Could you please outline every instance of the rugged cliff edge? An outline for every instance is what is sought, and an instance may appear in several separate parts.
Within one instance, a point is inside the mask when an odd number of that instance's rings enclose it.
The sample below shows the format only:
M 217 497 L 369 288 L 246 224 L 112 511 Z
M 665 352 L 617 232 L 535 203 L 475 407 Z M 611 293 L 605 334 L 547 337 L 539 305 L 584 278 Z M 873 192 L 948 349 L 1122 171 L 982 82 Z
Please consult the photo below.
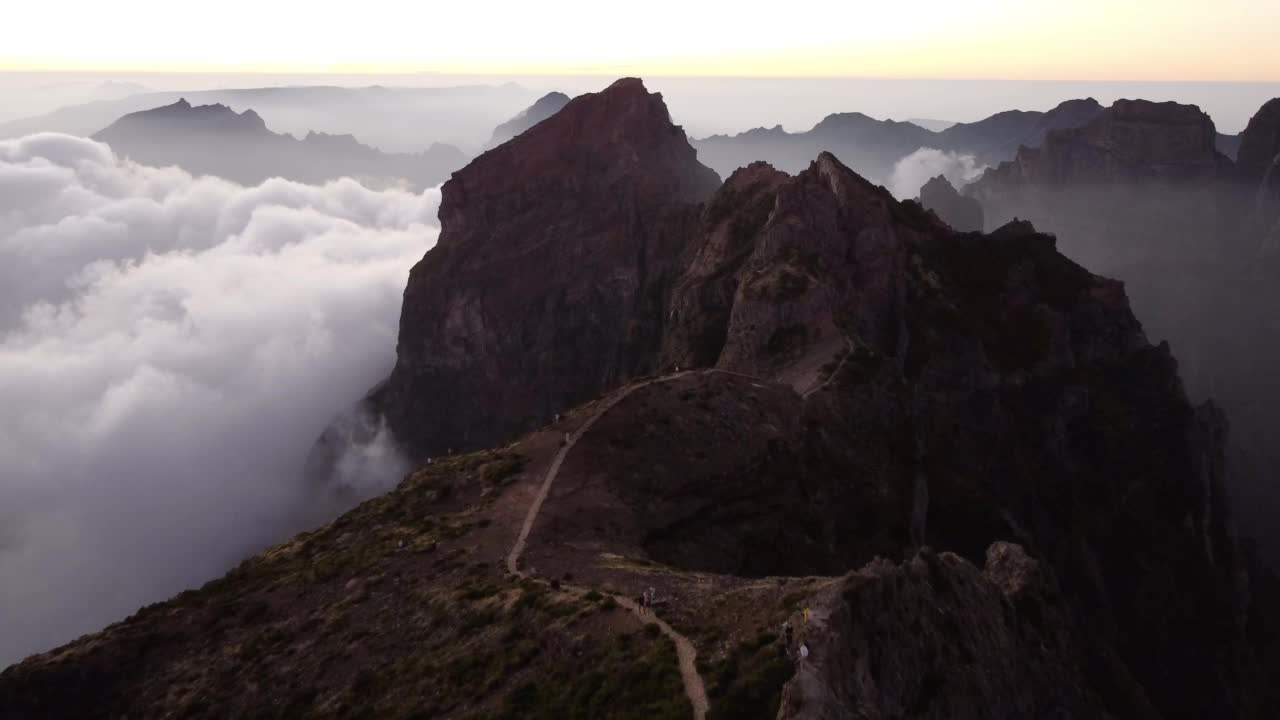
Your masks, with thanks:
M 373 405 L 387 417 L 397 438 L 419 458 L 453 449 L 482 447 L 544 423 L 550 417 L 639 375 L 653 371 L 667 294 L 685 238 L 695 227 L 702 203 L 720 184 L 716 174 L 699 164 L 681 129 L 672 125 L 660 96 L 649 94 L 638 80 L 621 80 L 602 92 L 578 97 L 549 119 L 475 160 L 444 185 L 440 213 L 442 232 L 436 247 L 412 270 L 405 293 L 396 366 L 387 383 L 372 396 Z
M 1275 717 L 1275 582 L 1252 569 L 1234 539 L 1223 482 L 1226 423 L 1215 405 L 1189 403 L 1168 346 L 1149 344 L 1120 283 L 1094 275 L 1057 252 L 1054 239 L 1022 221 L 989 233 L 957 233 L 915 202 L 900 203 L 825 152 L 794 177 L 757 163 L 718 183 L 638 80 L 575 99 L 555 116 L 472 163 L 445 187 L 441 241 L 415 269 L 405 296 L 397 370 L 372 400 L 416 453 L 509 440 L 496 450 L 434 458 L 388 495 L 253 559 L 223 578 L 0 674 L 0 716 L 29 717 L 291 717 L 704 718 L 762 718 L 1266 718 Z M 634 599 L 652 587 L 658 603 L 643 612 Z

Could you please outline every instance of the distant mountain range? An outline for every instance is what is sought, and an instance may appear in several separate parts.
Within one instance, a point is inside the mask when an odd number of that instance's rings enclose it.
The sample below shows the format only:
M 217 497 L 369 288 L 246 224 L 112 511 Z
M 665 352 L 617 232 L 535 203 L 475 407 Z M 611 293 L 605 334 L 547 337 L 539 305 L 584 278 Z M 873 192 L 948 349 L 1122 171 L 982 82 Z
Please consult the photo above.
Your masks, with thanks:
M 784 171 L 797 172 L 805 168 L 817 153 L 829 150 L 860 173 L 876 182 L 886 183 L 897 161 L 922 147 L 973 155 L 978 165 L 994 165 L 1013 158 L 1020 146 L 1039 147 L 1049 131 L 1084 126 L 1098 116 L 1104 108 L 1093 98 L 1065 101 L 1047 112 L 1010 110 L 970 124 L 928 120 L 902 122 L 876 119 L 858 112 L 830 114 L 809 131 L 792 133 L 779 126 L 753 129 L 736 135 L 715 135 L 692 142 L 699 152 L 699 159 L 724 176 L 757 160 L 765 161 Z M 1220 148 L 1229 157 L 1234 158 L 1240 136 L 1219 135 Z
M 146 165 L 176 165 L 194 174 L 214 175 L 245 184 L 256 184 L 275 176 L 313 184 L 344 177 L 352 177 L 374 186 L 406 184 L 416 191 L 438 184 L 468 161 L 468 156 L 455 146 L 436 143 L 421 153 L 386 153 L 358 142 L 354 136 L 310 132 L 301 140 L 269 130 L 261 116 L 252 109 L 239 113 L 222 104 L 194 106 L 183 98 L 171 105 L 128 114 L 92 136 L 110 145 L 116 153 Z
M 954 124 L 938 132 L 912 123 L 876 119 L 860 113 L 840 113 L 829 115 L 807 132 L 789 133 L 780 126 L 754 129 L 734 136 L 718 135 L 694 141 L 700 159 L 718 172 L 725 175 L 756 160 L 767 161 L 785 172 L 797 172 L 805 168 L 818 152 L 830 151 L 867 178 L 883 183 L 890 176 L 897 161 L 923 147 L 974 155 L 979 164 L 994 164 L 1012 157 L 1020 145 L 1038 146 L 1050 129 L 1082 126 L 1102 112 L 1102 106 L 1091 98 L 1064 102 L 1047 112 L 1006 111 L 976 122 Z
M 488 138 L 489 130 L 538 98 L 533 90 L 510 83 L 501 85 L 477 85 L 442 88 L 407 88 L 374 86 L 358 88 L 314 86 L 144 93 L 113 100 L 103 100 L 64 107 L 46 114 L 0 124 L 0 140 L 49 130 L 87 137 L 125 115 L 166 105 L 185 99 L 196 105 L 222 104 L 238 111 L 251 109 L 269 120 L 273 130 L 301 136 L 312 130 L 355 135 L 364 142 L 387 152 L 416 152 L 432 141 L 454 144 L 472 153 L 479 151 Z

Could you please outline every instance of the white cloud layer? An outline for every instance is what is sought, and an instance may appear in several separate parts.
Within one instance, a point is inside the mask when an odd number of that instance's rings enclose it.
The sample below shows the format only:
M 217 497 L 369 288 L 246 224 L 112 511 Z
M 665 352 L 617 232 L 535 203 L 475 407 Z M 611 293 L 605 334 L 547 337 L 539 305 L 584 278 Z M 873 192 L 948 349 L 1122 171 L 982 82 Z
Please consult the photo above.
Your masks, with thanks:
M 921 187 L 933 178 L 942 175 L 958 189 L 976 180 L 987 169 L 986 165 L 978 166 L 973 155 L 940 150 L 931 148 L 921 148 L 896 162 L 890 179 L 889 188 L 893 195 L 900 200 L 918 198 Z
M 65 135 L 43 134 L 0 143 L 0 652 L 0 667 L 123 617 L 138 607 L 214 577 L 246 555 L 333 510 L 324 506 L 333 495 L 307 485 L 300 473 L 307 451 L 326 423 L 386 373 L 393 362 L 400 302 L 408 271 L 437 238 L 438 192 L 373 191 L 347 179 L 316 188 L 274 179 L 254 188 L 121 161 L 104 145 Z M 372 492 L 397 479 L 402 469 L 381 445 L 343 463 L 342 475 Z

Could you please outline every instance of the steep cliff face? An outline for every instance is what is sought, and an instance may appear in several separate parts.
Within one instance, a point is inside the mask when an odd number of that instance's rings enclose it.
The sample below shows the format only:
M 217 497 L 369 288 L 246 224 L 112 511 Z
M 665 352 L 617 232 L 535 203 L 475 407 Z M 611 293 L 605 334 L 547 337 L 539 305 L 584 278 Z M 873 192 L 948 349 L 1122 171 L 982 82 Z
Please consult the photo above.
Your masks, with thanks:
M 1246 183 L 1255 184 L 1260 182 L 1280 151 L 1280 98 L 1276 98 L 1263 105 L 1251 119 L 1241 136 L 1240 145 L 1237 155 L 1237 164 Z
M 477 448 L 536 426 L 555 414 L 640 374 L 653 371 L 674 266 L 706 199 L 720 185 L 716 174 L 699 164 L 681 129 L 672 124 L 661 96 L 648 93 L 639 80 L 629 79 L 574 100 L 548 120 L 475 160 L 444 185 L 440 213 L 443 230 L 436 247 L 412 270 L 405 293 L 396 366 L 389 379 L 372 397 L 373 406 L 386 416 L 396 437 L 418 458 L 456 448 Z
M 1016 158 L 993 169 L 965 190 L 983 204 L 988 228 L 994 228 L 1018 216 L 1058 234 L 1063 252 L 1095 272 L 1112 272 L 1149 258 L 1214 258 L 1237 252 L 1247 240 L 1220 230 L 1238 225 L 1242 196 L 1231 161 L 1216 150 L 1216 131 L 1210 118 L 1194 106 L 1119 100 L 1085 127 L 1050 131 L 1040 149 L 1021 148 Z
M 953 228 L 962 232 L 981 232 L 984 228 L 983 208 L 977 200 L 961 195 L 945 177 L 940 175 L 932 179 L 920 189 L 919 201 L 925 208 L 934 212 L 945 222 Z
M 808 399 L 802 420 L 769 426 L 798 428 L 769 444 L 772 455 L 743 459 L 763 477 L 782 477 L 775 464 L 798 469 L 801 477 L 856 477 L 838 490 L 795 489 L 832 516 L 777 516 L 784 527 L 809 527 L 813 536 L 788 539 L 787 547 L 842 548 L 819 565 L 828 573 L 870 559 L 858 552 L 932 544 L 978 561 L 991 542 L 1013 538 L 1047 559 L 1069 595 L 1072 612 L 1098 649 L 1089 663 L 1114 656 L 1141 691 L 1166 717 L 1233 716 L 1253 701 L 1238 691 L 1255 665 L 1243 638 L 1246 597 L 1236 585 L 1242 566 L 1227 519 L 1222 415 L 1210 405 L 1196 410 L 1185 398 L 1169 348 L 1149 346 L 1119 284 L 1092 275 L 1055 252 L 1054 241 L 1022 222 L 985 236 L 959 236 L 914 204 L 900 203 L 824 154 L 807 171 L 778 185 L 772 211 L 763 226 L 750 234 L 754 248 L 742 264 L 725 265 L 738 279 L 716 367 L 789 384 Z M 1236 627 L 1227 634 L 1185 620 L 1195 616 Z M 703 568 L 742 573 L 745 569 L 707 558 Z M 686 298 L 705 297 L 696 284 L 681 283 Z M 1169 599 L 1156 607 L 1143 600 L 1152 592 Z M 774 555 L 761 546 L 745 553 L 757 559 Z M 661 444 L 673 452 L 683 444 L 673 436 Z M 782 574 L 781 566 L 756 570 Z

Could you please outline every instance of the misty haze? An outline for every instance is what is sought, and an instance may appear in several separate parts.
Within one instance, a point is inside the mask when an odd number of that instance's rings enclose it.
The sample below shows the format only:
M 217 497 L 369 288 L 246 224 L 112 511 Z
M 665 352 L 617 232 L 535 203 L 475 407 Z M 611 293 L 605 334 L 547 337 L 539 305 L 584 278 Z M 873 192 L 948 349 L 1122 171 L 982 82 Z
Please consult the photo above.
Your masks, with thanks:
M 199 22 L 150 0 L 126 0 L 124 7 L 23 5 L 9 14 L 16 32 L 0 55 L 0 498 L 0 719 L 201 717 L 576 718 L 1024 718 L 1280 718 L 1280 452 L 1269 438 L 1280 416 L 1280 9 L 1236 0 L 1203 7 L 1090 2 L 1002 8 L 927 2 L 905 7 L 654 2 L 635 8 L 559 0 L 540 6 L 400 7 L 378 0 L 344 9 L 231 0 Z

